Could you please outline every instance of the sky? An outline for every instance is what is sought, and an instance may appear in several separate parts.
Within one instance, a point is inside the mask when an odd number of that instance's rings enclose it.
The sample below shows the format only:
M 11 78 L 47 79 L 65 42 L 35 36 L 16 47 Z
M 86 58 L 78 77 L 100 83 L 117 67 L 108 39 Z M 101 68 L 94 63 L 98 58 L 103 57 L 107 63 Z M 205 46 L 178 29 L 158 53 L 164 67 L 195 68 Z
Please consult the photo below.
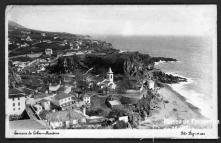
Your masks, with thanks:
M 99 35 L 121 35 L 125 36 L 138 35 L 199 35 L 213 35 L 216 31 L 216 5 L 87 5 L 47 6 L 35 6 L 27 5 L 25 6 L 8 6 L 6 10 L 6 16 L 8 20 L 12 20 L 26 27 L 38 30 L 52 31 L 57 32 L 67 32 L 76 34 Z

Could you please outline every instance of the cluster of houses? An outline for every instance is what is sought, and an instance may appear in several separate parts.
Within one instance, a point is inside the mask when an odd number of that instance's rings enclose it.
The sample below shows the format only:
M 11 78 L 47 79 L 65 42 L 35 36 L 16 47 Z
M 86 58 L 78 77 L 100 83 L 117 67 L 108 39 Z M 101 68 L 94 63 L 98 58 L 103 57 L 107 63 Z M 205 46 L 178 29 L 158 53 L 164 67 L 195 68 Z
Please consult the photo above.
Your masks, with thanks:
M 86 115 L 86 107 L 91 106 L 91 100 L 92 94 L 85 93 L 83 94 L 79 94 L 73 91 L 76 87 L 75 75 L 69 74 L 60 74 L 64 78 L 58 83 L 50 83 L 46 89 L 44 93 L 32 94 L 32 92 L 28 91 L 30 93 L 25 92 L 25 90 L 15 89 L 9 89 L 8 107 L 9 106 L 8 115 L 21 115 L 29 107 L 35 116 L 39 119 L 45 122 L 51 128 L 68 128 L 79 125 L 79 122 L 83 124 L 92 119 L 93 118 Z M 111 99 L 107 104 L 108 108 L 113 108 L 117 106 L 121 106 L 123 104 L 134 104 L 144 96 L 143 87 L 144 82 L 141 87 L 139 91 L 132 91 L 128 90 L 125 94 L 122 94 L 123 100 Z M 47 60 L 39 58 L 30 62 L 16 62 L 12 63 L 17 67 L 17 70 L 21 71 L 34 65 L 38 68 L 32 71 L 38 73 L 45 70 L 45 67 L 51 63 Z M 106 78 L 94 84 L 101 89 L 105 89 L 116 90 L 117 85 L 114 81 L 114 74 L 110 66 Z M 149 89 L 154 90 L 156 89 L 155 81 L 150 80 L 146 81 Z M 45 49 L 45 54 L 51 56 L 53 53 L 53 49 Z M 121 117 L 118 119 L 123 121 L 128 122 L 128 117 Z M 140 96 L 133 96 L 137 94 Z
M 32 61 L 23 62 L 21 61 L 14 61 L 13 64 L 15 67 L 18 73 L 19 72 L 23 72 L 28 71 L 32 73 L 38 73 L 44 71 L 45 71 L 47 65 L 48 67 L 49 63 L 47 60 L 38 58 L 39 59 L 36 59 Z

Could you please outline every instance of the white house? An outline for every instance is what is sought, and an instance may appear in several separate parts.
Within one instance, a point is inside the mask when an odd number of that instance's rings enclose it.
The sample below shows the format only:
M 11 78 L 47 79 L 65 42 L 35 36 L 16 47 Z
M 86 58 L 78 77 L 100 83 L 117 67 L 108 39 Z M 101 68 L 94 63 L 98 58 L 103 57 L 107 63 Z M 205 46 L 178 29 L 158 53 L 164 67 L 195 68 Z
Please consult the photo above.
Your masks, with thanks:
M 121 121 L 125 121 L 123 122 L 128 123 L 128 116 L 121 116 L 121 118 L 120 116 L 118 120 Z
M 48 48 L 46 49 L 45 50 L 45 54 L 48 55 L 52 55 L 53 54 L 53 50 Z
M 151 80 L 148 80 L 148 85 L 149 89 L 150 89 L 154 90 L 155 88 L 155 81 Z
M 41 36 L 45 37 L 46 35 L 46 33 L 41 33 Z
M 31 37 L 29 36 L 27 36 L 26 41 L 32 41 Z
M 7 106 L 8 112 L 11 115 L 18 115 L 22 114 L 25 109 L 25 107 L 26 95 L 24 93 L 17 89 L 9 89 L 9 94 Z
M 51 105 L 49 100 L 43 99 L 39 101 L 40 105 L 46 110 L 50 110 L 51 109 Z
M 76 100 L 74 100 L 74 95 L 70 94 L 69 94 L 62 93 L 58 94 L 54 96 L 54 101 L 53 99 L 54 104 L 55 104 L 59 106 L 63 109 L 61 110 L 74 109 L 75 106 L 77 106 Z
M 90 104 L 91 103 L 91 99 L 90 95 L 86 94 L 85 94 L 83 98 L 84 105 L 85 104 Z

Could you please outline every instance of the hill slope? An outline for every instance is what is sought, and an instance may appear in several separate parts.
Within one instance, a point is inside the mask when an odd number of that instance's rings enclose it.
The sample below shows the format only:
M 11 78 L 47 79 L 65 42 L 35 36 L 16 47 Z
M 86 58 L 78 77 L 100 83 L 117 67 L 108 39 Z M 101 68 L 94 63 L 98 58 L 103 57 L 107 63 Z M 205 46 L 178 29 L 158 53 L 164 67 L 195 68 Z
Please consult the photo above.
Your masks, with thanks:
M 61 52 L 65 52 L 65 50 L 69 50 L 77 52 L 80 51 L 86 51 L 90 50 L 90 52 L 104 52 L 104 51 L 108 52 L 108 50 L 115 51 L 110 43 L 106 43 L 105 41 L 95 40 L 91 39 L 91 37 L 87 35 L 86 36 L 67 33 L 61 32 L 52 32 L 33 30 L 20 25 L 15 22 L 11 21 L 9 21 L 8 30 L 9 39 L 8 43 L 9 51 L 9 56 L 15 56 L 34 53 L 44 52 L 46 48 L 50 48 L 56 53 Z

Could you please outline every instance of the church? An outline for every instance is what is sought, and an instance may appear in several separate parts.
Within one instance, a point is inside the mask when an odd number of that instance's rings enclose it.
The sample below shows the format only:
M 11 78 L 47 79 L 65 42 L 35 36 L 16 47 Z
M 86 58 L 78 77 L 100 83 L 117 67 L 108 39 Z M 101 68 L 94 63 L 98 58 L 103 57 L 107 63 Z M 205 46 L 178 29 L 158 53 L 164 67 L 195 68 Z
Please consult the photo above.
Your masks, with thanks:
M 114 82 L 114 73 L 112 71 L 111 67 L 110 67 L 107 73 L 107 78 L 102 81 L 97 83 L 97 85 L 101 87 L 101 88 L 108 87 L 111 89 L 115 89 L 116 88 L 116 84 Z

